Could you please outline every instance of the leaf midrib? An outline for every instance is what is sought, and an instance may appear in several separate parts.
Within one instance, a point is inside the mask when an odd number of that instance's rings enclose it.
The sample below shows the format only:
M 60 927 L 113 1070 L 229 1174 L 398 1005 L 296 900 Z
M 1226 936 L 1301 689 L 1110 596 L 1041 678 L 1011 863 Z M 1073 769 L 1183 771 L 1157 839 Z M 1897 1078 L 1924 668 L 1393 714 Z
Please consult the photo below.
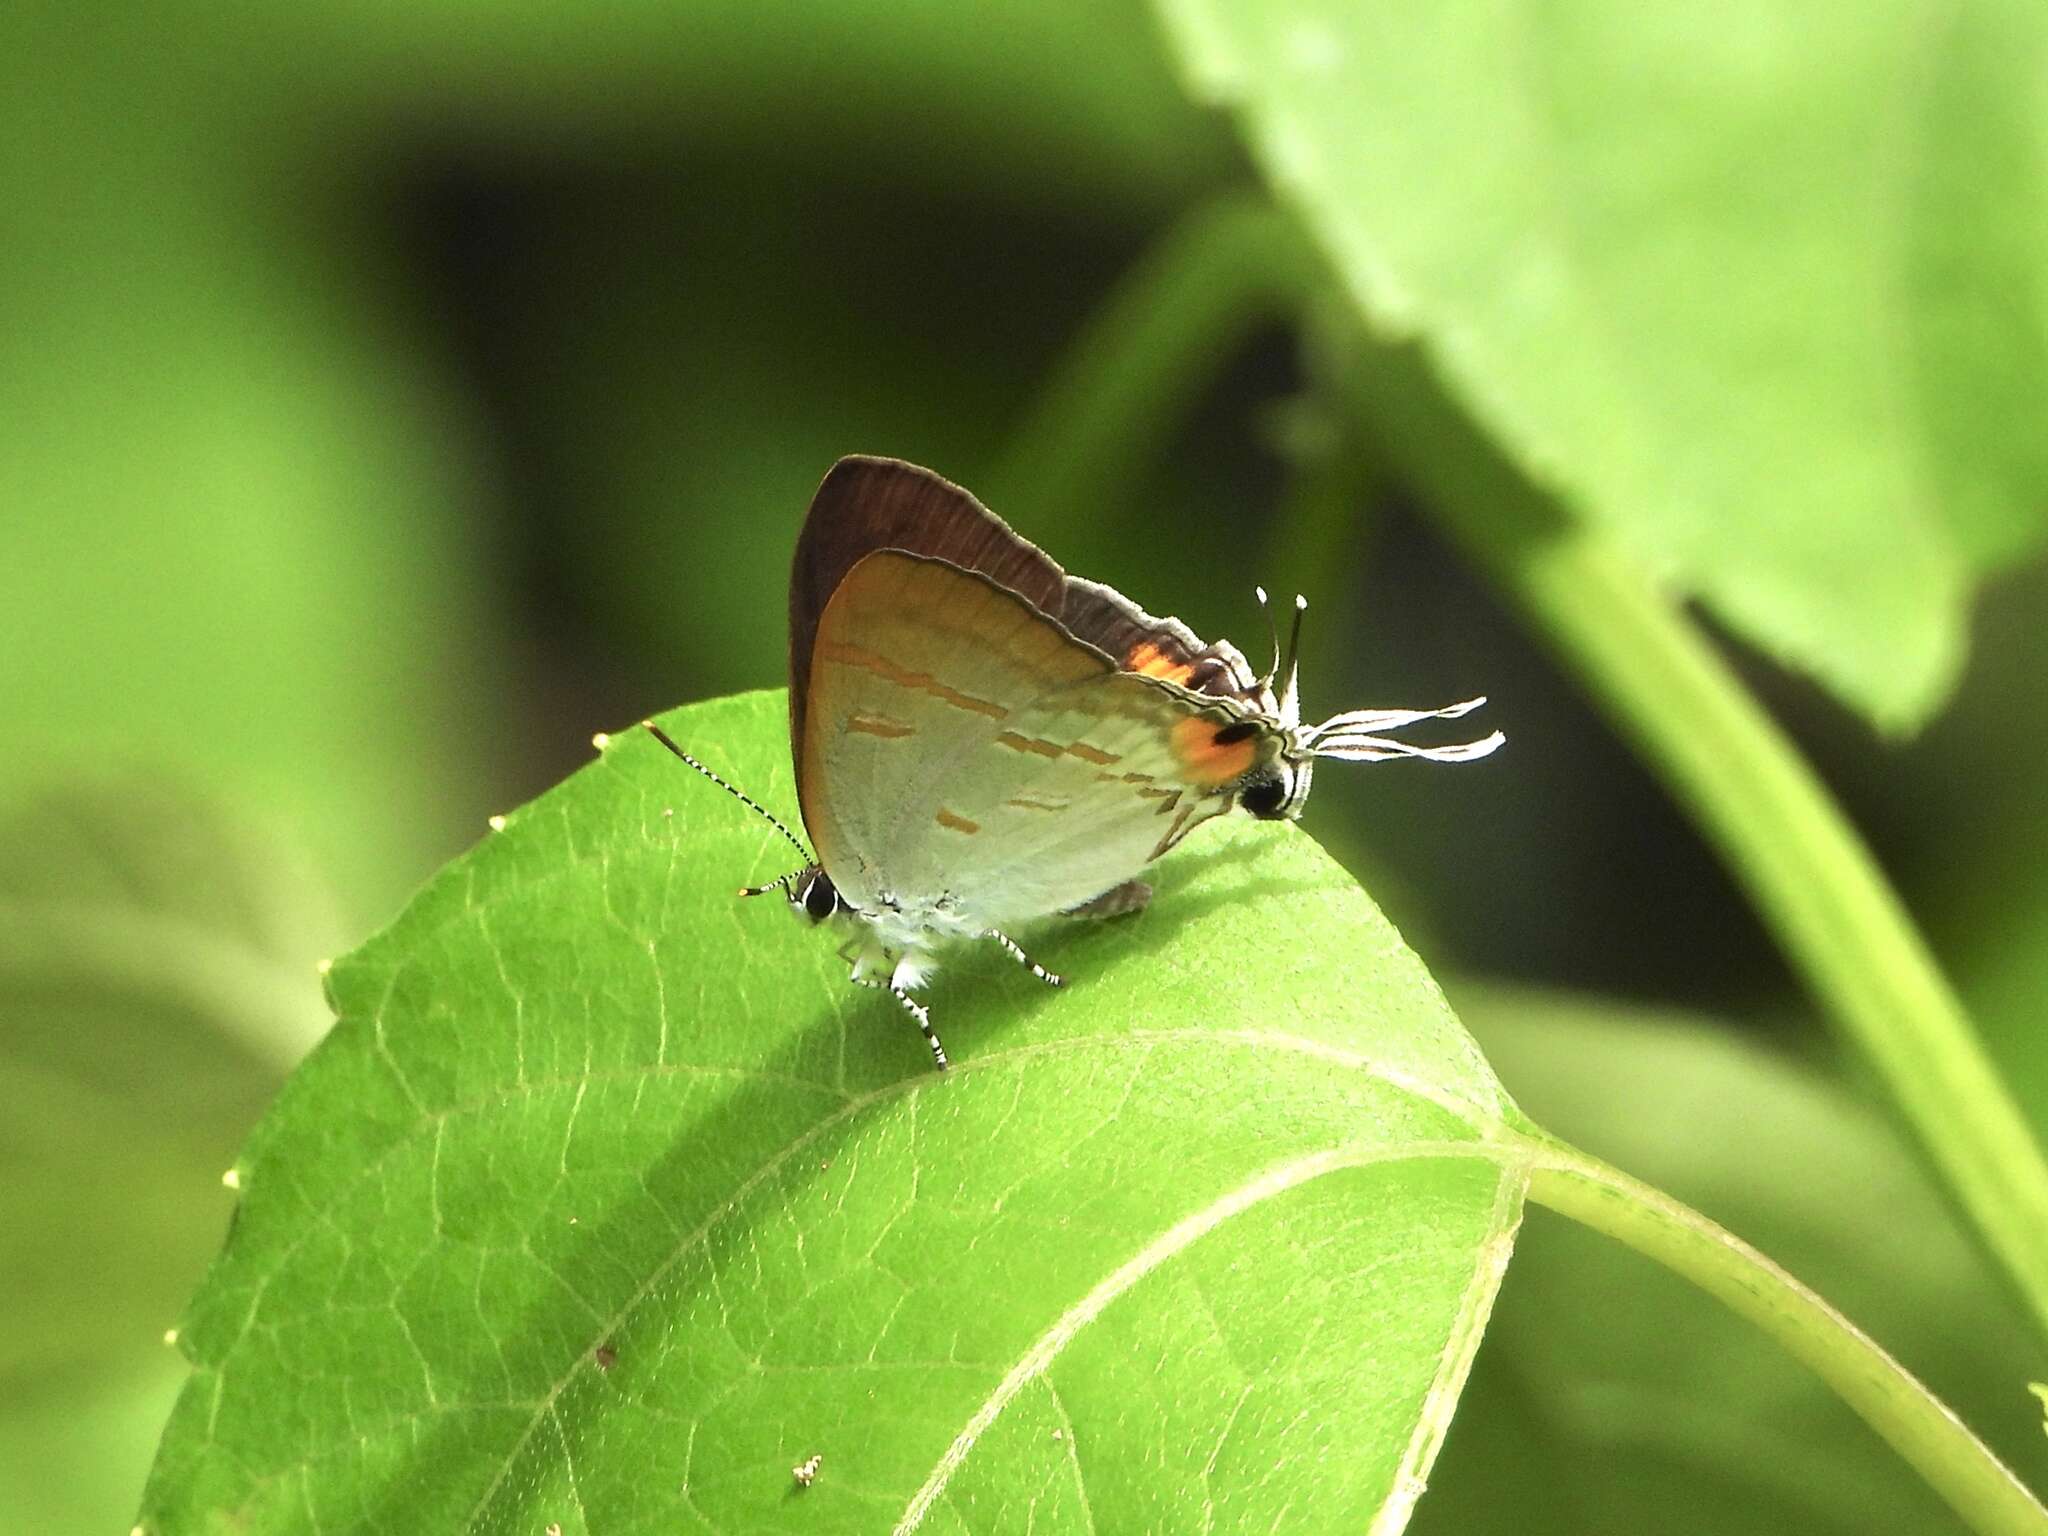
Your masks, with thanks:
M 1003 1048 L 955 1061 L 951 1078 L 1040 1058 L 1101 1051 L 1108 1045 L 1229 1045 L 1302 1055 L 1340 1066 L 1435 1106 L 1474 1131 L 1474 1140 L 1358 1143 L 1312 1155 L 1309 1159 L 1352 1156 L 1330 1168 L 1430 1156 L 1479 1157 L 1509 1165 L 1525 1138 L 1502 1120 L 1495 1106 L 1475 1104 L 1398 1067 L 1328 1043 L 1276 1031 L 1172 1028 L 1130 1031 L 1110 1038 L 1084 1036 Z M 613 1335 L 669 1273 L 792 1160 L 825 1135 L 872 1106 L 931 1085 L 929 1074 L 918 1072 L 849 1098 L 780 1148 L 718 1203 L 588 1336 L 591 1346 Z M 766 1080 L 773 1076 L 742 1069 L 667 1063 L 596 1074 L 580 1073 L 528 1081 L 426 1112 L 375 1156 L 362 1163 L 330 1199 L 340 1199 L 377 1173 L 417 1137 L 420 1127 L 538 1091 L 599 1078 L 630 1079 L 654 1075 L 721 1075 Z M 461 1526 L 474 1530 L 537 1432 L 555 1415 L 557 1402 L 576 1377 L 578 1364 L 570 1365 L 535 1404 L 531 1417 Z M 310 1234 L 311 1227 L 285 1245 L 274 1264 L 253 1280 L 251 1301 L 236 1339 L 209 1365 L 218 1373 L 254 1324 L 261 1295 Z M 773 1079 L 829 1096 L 841 1091 L 812 1081 Z M 252 1478 L 251 1492 L 274 1483 L 290 1468 Z M 252 1171 L 252 1195 L 263 1187 L 260 1167 Z
M 1038 1336 L 963 1427 L 893 1527 L 891 1536 L 908 1536 L 919 1528 L 962 1462 L 1019 1391 L 1045 1373 L 1072 1338 L 1135 1285 L 1233 1217 L 1327 1174 L 1394 1162 L 1442 1158 L 1478 1158 L 1505 1163 L 1499 1149 L 1484 1142 L 1418 1139 L 1391 1143 L 1351 1143 L 1274 1164 L 1174 1223 L 1102 1280 Z M 1483 1278 L 1488 1267 L 1481 1263 L 1475 1270 Z
M 1474 1129 L 1476 1142 L 1445 1142 L 1440 1145 L 1461 1149 L 1461 1155 L 1490 1155 L 1478 1149 L 1501 1134 L 1514 1135 L 1483 1109 L 1442 1091 L 1401 1070 L 1321 1042 L 1272 1032 L 1173 1029 L 1133 1031 L 1116 1039 L 1138 1043 L 1226 1043 L 1292 1051 L 1336 1062 L 1435 1105 Z M 827 1132 L 875 1104 L 928 1086 L 928 1078 L 920 1072 L 851 1098 L 779 1149 L 679 1240 L 669 1257 L 654 1268 L 591 1336 L 593 1343 L 612 1335 L 676 1265 L 707 1240 L 713 1230 L 791 1160 Z M 574 1365 L 555 1380 L 462 1525 L 473 1530 L 542 1424 L 553 1416 L 558 1399 L 576 1376 Z M 1087 1037 L 1007 1048 L 955 1062 L 953 1077 L 1027 1059 L 1104 1048 L 1100 1038 Z M 1393 1159 L 1401 1144 L 1379 1144 Z M 1497 1148 L 1490 1154 L 1498 1160 L 1503 1156 Z

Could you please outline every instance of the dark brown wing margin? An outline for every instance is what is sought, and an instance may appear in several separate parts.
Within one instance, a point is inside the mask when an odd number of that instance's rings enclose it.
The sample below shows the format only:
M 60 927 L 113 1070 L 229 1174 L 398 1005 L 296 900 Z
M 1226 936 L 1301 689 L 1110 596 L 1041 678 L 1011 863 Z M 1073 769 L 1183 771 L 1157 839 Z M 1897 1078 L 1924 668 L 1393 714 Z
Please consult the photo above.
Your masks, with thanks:
M 1147 671 L 1171 670 L 1170 680 L 1196 693 L 1245 701 L 1268 712 L 1274 706 L 1240 654 L 1228 644 L 1206 645 L 1176 619 L 1153 617 L 1101 584 L 1067 576 L 1062 567 L 982 505 L 972 494 L 929 470 L 895 459 L 857 455 L 839 459 L 814 494 L 796 549 L 790 591 L 790 699 L 792 746 L 800 757 L 810 661 L 817 623 L 824 606 L 854 564 L 877 549 L 894 548 L 981 574 L 1020 597 L 1119 668 L 1131 668 L 1134 652 L 1147 655 Z

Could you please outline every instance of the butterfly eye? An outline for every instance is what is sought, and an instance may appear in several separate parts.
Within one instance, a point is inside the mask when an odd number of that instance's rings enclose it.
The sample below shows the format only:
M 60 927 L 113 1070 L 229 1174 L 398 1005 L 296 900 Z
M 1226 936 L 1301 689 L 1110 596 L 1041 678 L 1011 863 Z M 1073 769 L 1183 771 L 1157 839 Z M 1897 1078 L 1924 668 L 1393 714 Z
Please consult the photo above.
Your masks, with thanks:
M 839 905 L 838 893 L 829 877 L 818 870 L 803 885 L 798 895 L 802 911 L 814 922 L 819 922 L 833 915 Z
M 1238 802 L 1249 814 L 1259 819 L 1275 819 L 1282 816 L 1289 799 L 1290 788 L 1286 768 L 1276 765 L 1248 777 L 1238 794 Z

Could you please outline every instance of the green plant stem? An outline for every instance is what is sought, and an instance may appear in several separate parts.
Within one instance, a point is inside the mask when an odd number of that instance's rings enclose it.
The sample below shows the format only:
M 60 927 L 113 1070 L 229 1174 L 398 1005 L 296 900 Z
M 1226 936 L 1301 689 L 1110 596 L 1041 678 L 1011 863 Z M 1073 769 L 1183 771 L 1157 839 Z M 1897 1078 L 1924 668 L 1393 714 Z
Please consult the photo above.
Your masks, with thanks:
M 1011 436 L 1009 449 L 987 479 L 987 500 L 1013 521 L 1028 525 L 1043 507 L 1104 502 L 1112 488 L 1127 485 L 1231 360 L 1235 349 L 1258 325 L 1294 314 L 1301 294 L 1319 278 L 1320 268 L 1293 228 L 1263 198 L 1240 193 L 1217 198 L 1171 228 L 1122 281 L 1109 301 L 1087 322 L 1029 415 Z
M 1698 1212 L 1586 1155 L 1556 1142 L 1532 1142 L 1528 1197 L 1636 1249 L 1685 1277 L 1768 1334 L 1822 1379 L 1924 1478 L 1973 1530 L 1992 1536 L 2048 1533 L 2048 1514 L 2017 1479 L 1937 1398 L 1864 1332 L 1781 1267 Z
M 1005 507 L 1029 508 L 1034 497 L 1098 498 L 1123 479 L 1248 326 L 1283 305 L 1307 315 L 1313 367 L 1331 378 L 1374 435 L 1379 457 L 1418 487 L 1463 550 L 1512 596 L 1721 852 L 1830 1019 L 1873 1067 L 1935 1166 L 2044 1329 L 2048 1329 L 2048 1161 L 1982 1050 L 1955 994 L 1869 852 L 1806 762 L 1672 597 L 1604 536 L 1568 521 L 1447 401 L 1414 348 L 1372 340 L 1291 218 L 1264 201 L 1233 195 L 1184 220 L 1136 270 L 1085 334 L 1015 443 L 1003 476 Z
M 1516 599 L 1722 850 L 1826 1009 L 1878 1070 L 1962 1204 L 2040 1318 L 2048 1323 L 2048 1166 L 1980 1050 L 1951 991 L 1871 857 L 1806 765 L 1673 600 L 1600 536 L 1569 525 L 1442 396 L 1413 349 L 1367 340 L 1352 309 L 1325 309 L 1333 284 L 1290 220 L 1266 204 L 1234 199 L 1181 225 L 1119 290 L 1016 441 L 1007 483 L 1022 495 L 1099 497 L 1157 440 L 1191 390 L 1190 375 L 1278 299 L 1309 318 L 1316 362 L 1373 431 L 1377 456 L 1424 492 L 1467 553 Z M 1660 1260 L 1766 1330 L 1839 1392 L 1978 1531 L 2048 1532 L 2048 1514 L 1949 1412 L 1867 1336 L 1768 1259 L 1676 1201 L 1558 1143 L 1530 1139 L 1531 1196 Z M 1065 455 L 1054 468 L 1033 469 L 1039 458 Z M 1245 263 L 1271 261 L 1263 276 Z
M 1679 604 L 1604 535 L 1566 521 L 1446 402 L 1413 349 L 1371 348 L 1345 370 L 1352 392 L 1399 464 L 1467 554 L 1510 594 L 1714 843 L 1827 1013 L 1875 1070 L 1953 1193 L 2043 1326 L 2048 1328 L 2048 1162 L 1983 1051 L 1952 989 L 1868 850 L 1805 761 Z

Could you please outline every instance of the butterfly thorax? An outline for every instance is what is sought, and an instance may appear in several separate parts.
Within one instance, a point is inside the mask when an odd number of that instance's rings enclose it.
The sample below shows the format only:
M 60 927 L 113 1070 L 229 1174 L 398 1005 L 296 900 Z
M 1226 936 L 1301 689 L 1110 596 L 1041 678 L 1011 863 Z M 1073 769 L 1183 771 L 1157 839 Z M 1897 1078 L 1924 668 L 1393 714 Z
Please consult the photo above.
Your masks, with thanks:
M 814 925 L 829 921 L 850 935 L 842 953 L 851 961 L 855 980 L 884 982 L 904 988 L 916 987 L 932 970 L 936 950 L 949 942 L 986 936 L 988 923 L 962 913 L 950 893 L 927 899 L 903 898 L 882 891 L 865 909 L 849 904 L 825 869 L 814 864 L 788 878 L 783 887 L 792 911 Z
M 907 990 L 919 987 L 936 966 L 937 951 L 950 943 L 985 936 L 986 927 L 937 902 L 906 905 L 889 903 L 864 912 L 842 907 L 838 921 L 851 932 L 844 952 L 852 966 L 855 981 L 884 981 Z

